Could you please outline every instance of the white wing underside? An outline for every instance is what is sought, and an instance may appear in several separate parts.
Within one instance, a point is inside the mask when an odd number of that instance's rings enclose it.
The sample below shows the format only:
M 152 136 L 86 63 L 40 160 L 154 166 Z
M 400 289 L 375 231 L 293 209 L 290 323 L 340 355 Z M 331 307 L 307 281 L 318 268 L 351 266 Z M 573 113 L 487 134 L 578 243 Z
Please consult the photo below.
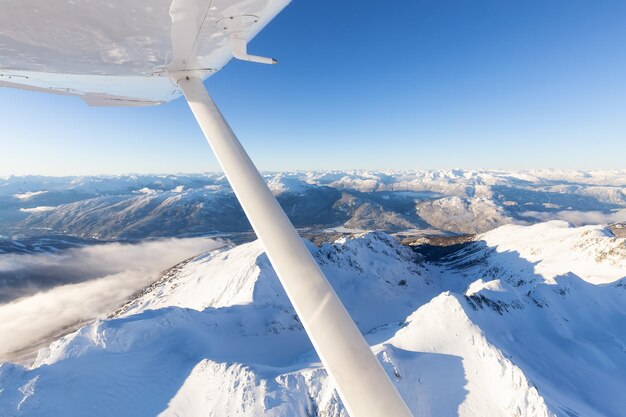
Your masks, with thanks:
M 0 0 L 0 86 L 82 97 L 89 105 L 124 106 L 155 105 L 181 97 L 181 92 L 176 83 L 176 74 L 189 73 L 204 79 L 220 69 L 232 59 L 231 36 L 243 37 L 249 41 L 288 4 L 289 0 L 53 0 Z

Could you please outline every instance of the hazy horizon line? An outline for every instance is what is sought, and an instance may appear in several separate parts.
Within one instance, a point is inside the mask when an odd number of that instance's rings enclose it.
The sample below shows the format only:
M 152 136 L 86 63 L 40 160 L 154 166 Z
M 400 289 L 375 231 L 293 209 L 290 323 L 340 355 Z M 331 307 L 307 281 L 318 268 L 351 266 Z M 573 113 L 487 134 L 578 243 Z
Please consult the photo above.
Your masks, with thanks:
M 330 172 L 378 172 L 382 173 L 391 172 L 397 173 L 406 172 L 427 172 L 450 171 L 475 172 L 507 172 L 511 173 L 522 172 L 562 172 L 595 173 L 606 172 L 626 174 L 626 167 L 622 168 L 589 169 L 579 168 L 520 168 L 516 169 L 502 168 L 464 168 L 454 167 L 452 168 L 409 168 L 405 169 L 383 168 L 355 168 L 333 169 L 294 169 L 272 170 L 259 170 L 264 174 L 295 173 Z M 184 172 L 133 172 L 111 173 L 90 173 L 56 174 L 30 173 L 26 174 L 0 174 L 0 179 L 7 180 L 11 178 L 30 177 L 67 178 L 94 177 L 120 177 L 143 176 L 192 176 L 215 175 L 224 175 L 223 171 L 211 170 L 206 171 Z

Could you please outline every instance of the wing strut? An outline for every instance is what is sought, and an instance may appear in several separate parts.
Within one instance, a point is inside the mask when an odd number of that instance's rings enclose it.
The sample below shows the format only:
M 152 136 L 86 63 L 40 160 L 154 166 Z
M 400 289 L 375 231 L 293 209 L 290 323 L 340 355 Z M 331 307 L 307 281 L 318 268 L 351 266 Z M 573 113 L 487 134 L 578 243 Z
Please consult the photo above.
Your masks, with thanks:
M 337 391 L 351 417 L 413 417 L 409 410 L 305 245 L 208 93 L 200 79 L 186 77 L 178 82 L 204 134 L 228 179 L 254 230 L 264 246 L 266 252 L 314 347 L 327 371 L 336 384 Z

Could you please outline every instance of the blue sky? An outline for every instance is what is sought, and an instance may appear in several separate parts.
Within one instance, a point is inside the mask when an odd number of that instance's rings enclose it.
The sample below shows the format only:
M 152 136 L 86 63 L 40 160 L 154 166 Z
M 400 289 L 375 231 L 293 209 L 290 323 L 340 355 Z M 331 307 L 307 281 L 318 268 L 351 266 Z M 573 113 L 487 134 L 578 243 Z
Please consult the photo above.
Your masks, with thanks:
M 250 44 L 250 52 L 279 58 L 280 65 L 268 66 L 233 61 L 205 84 L 261 170 L 328 169 L 527 168 L 604 169 L 626 168 L 626 1 L 529 0 L 482 0 L 446 1 L 398 0 L 387 2 L 344 0 L 295 0 Z M 220 169 L 183 99 L 155 108 L 91 108 L 76 98 L 0 89 L 0 175 L 23 174 L 69 175 L 74 174 L 161 173 L 214 171 Z

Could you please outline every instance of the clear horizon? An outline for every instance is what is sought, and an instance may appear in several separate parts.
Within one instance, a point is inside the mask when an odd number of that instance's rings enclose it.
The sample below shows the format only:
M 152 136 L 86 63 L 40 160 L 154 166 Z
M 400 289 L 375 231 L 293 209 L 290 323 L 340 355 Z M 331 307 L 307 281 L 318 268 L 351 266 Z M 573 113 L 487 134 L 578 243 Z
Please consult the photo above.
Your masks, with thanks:
M 599 3 L 559 0 L 547 3 L 536 0 L 517 4 L 486 0 L 475 2 L 393 2 L 384 6 L 354 1 L 314 3 L 295 0 L 251 43 L 250 52 L 275 56 L 281 64 L 269 66 L 233 61 L 205 83 L 261 171 L 349 170 L 474 169 L 487 166 L 505 170 L 547 169 L 588 170 L 626 169 L 626 52 L 626 2 L 610 1 Z M 103 175 L 212 172 L 220 169 L 183 99 L 160 106 L 143 108 L 91 108 L 76 98 L 0 88 L 0 175 Z

